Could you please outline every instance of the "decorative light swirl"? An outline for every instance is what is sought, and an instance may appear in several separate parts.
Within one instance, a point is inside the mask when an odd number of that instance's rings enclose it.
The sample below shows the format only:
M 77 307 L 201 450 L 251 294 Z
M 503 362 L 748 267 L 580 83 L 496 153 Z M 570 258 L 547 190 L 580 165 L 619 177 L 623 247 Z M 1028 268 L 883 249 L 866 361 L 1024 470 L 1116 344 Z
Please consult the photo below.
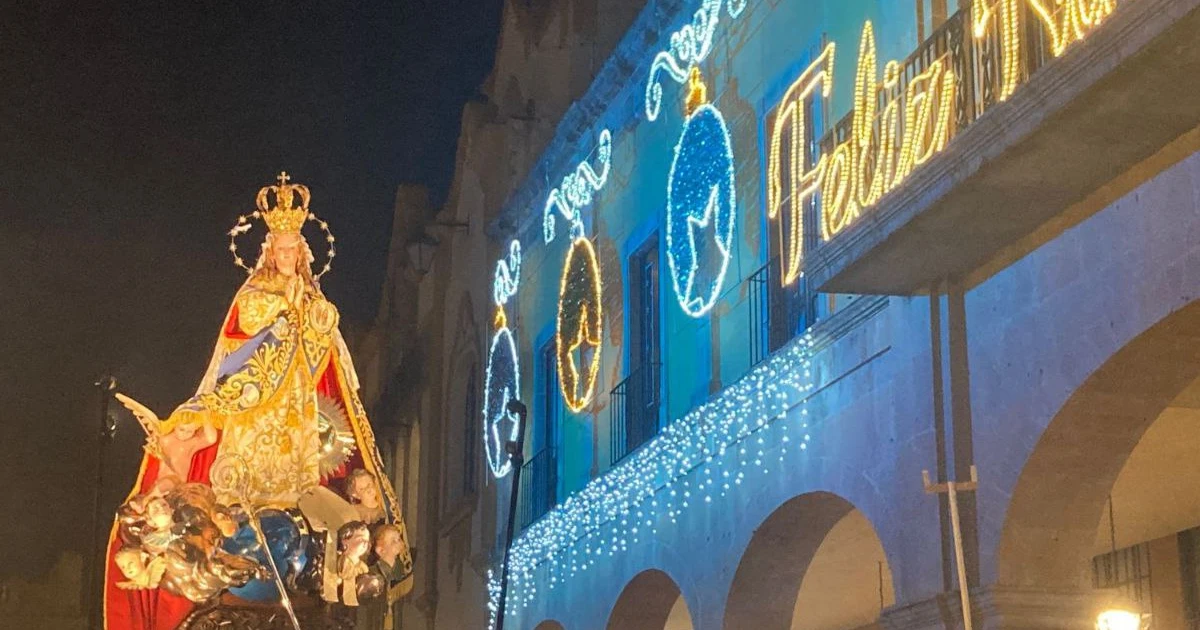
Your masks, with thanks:
M 572 240 L 583 236 L 583 227 L 581 210 L 592 203 L 594 196 L 606 183 L 610 171 L 612 146 L 612 135 L 610 129 L 605 129 L 600 132 L 595 151 L 599 172 L 585 159 L 571 172 L 565 176 L 559 186 L 549 193 L 543 210 L 544 224 L 544 241 L 548 243 L 554 240 L 556 220 L 553 211 L 557 211 L 570 224 Z
M 227 232 L 230 238 L 228 248 L 234 259 L 234 264 L 244 270 L 248 275 L 254 273 L 254 268 L 246 265 L 244 260 L 238 253 L 237 238 L 250 230 L 252 226 L 251 219 L 262 219 L 262 213 L 256 210 L 248 215 L 239 215 L 236 225 Z M 325 235 L 325 240 L 329 245 L 326 257 L 326 262 L 320 272 L 314 275 L 314 280 L 318 280 L 331 270 L 332 259 L 337 255 L 334 246 L 335 238 L 332 233 L 327 222 L 319 219 L 314 213 L 309 213 L 305 221 L 316 222 Z
M 702 5 L 695 13 L 691 23 L 686 24 L 670 36 L 670 44 L 667 50 L 657 53 L 651 65 L 647 82 L 645 98 L 645 111 L 648 121 L 655 121 L 661 110 L 663 90 L 660 80 L 660 73 L 664 72 L 677 83 L 684 84 L 688 77 L 687 69 L 704 61 L 711 51 L 715 30 L 719 22 L 721 8 L 724 3 L 731 19 L 737 19 L 745 9 L 746 0 L 702 0 Z
M 508 257 L 497 261 L 494 277 L 493 288 L 493 299 L 496 306 L 503 307 L 512 296 L 516 294 L 519 285 L 522 254 L 519 240 L 514 239 L 510 244 Z

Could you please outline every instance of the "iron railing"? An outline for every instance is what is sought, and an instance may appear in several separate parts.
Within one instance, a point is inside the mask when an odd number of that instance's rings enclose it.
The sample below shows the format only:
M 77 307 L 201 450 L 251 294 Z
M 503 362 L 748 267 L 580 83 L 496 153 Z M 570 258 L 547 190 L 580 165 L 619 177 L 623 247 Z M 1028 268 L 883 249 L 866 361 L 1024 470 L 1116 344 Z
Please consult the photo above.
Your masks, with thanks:
M 658 433 L 661 426 L 662 378 L 662 363 L 646 363 L 633 371 L 610 392 L 610 436 L 609 465 L 615 464 Z
M 809 327 L 815 321 L 814 302 L 806 284 L 806 278 L 802 276 L 789 285 L 782 284 L 783 273 L 779 259 L 775 258 L 747 277 L 748 289 L 750 367 L 755 366 Z
M 903 98 L 910 84 L 937 61 L 953 70 L 955 78 L 954 134 L 971 124 L 999 101 L 1003 83 L 1000 20 L 995 16 L 987 22 L 985 36 L 977 38 L 973 36 L 971 10 L 969 6 L 958 11 L 936 28 L 920 46 L 902 62 L 898 80 L 893 86 L 879 88 L 876 93 L 877 111 L 882 112 L 887 103 Z M 1043 23 L 1033 14 L 1026 3 L 1020 3 L 1021 23 L 1019 84 L 1054 57 Z M 818 142 L 823 154 L 830 155 L 835 147 L 849 140 L 852 130 L 853 111 L 835 123 Z M 900 115 L 897 137 L 903 137 L 905 117 Z M 872 131 L 878 141 L 878 124 Z M 1056 13 L 1067 9 L 1059 5 Z
M 523 463 L 521 473 L 519 505 L 520 527 L 525 528 L 547 513 L 557 502 L 557 459 L 555 449 L 544 448 Z

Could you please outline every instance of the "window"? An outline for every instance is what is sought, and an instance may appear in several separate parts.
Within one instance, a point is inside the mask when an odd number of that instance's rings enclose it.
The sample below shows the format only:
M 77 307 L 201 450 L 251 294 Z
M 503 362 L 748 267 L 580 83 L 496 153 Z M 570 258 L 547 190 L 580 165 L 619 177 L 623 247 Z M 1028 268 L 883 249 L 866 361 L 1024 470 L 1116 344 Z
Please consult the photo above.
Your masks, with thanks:
M 1144 613 L 1152 613 L 1150 552 L 1148 543 L 1142 543 L 1098 556 L 1093 559 L 1093 587 L 1099 589 L 1116 589 L 1125 597 L 1139 606 Z
M 475 364 L 468 370 L 464 406 L 463 437 L 462 496 L 469 496 L 475 493 L 477 489 L 479 473 L 479 453 L 478 448 L 481 437 L 477 430 L 481 422 L 478 393 L 478 368 Z
M 817 297 L 809 288 L 806 277 L 802 275 L 790 284 L 784 285 L 783 260 L 790 244 L 785 240 L 798 226 L 803 239 L 802 252 L 806 255 L 818 246 L 819 224 L 817 196 L 810 197 L 798 217 L 790 211 L 794 192 L 789 177 L 781 179 L 780 214 L 768 224 L 768 263 L 749 278 L 751 319 L 751 364 L 757 364 L 811 325 L 816 318 Z M 816 130 L 823 128 L 823 109 L 816 93 L 806 98 L 802 105 L 804 119 L 811 122 L 802 129 L 784 127 L 778 140 L 783 147 L 791 147 L 799 139 L 800 156 L 787 149 L 780 152 L 780 173 L 791 173 L 792 160 L 803 160 L 806 170 L 816 163 L 821 153 Z M 773 129 L 777 110 L 768 115 L 768 129 Z M 796 133 L 805 133 L 802 139 L 791 137 Z
M 557 348 L 555 340 L 551 338 L 540 350 L 537 363 L 540 387 L 537 393 L 538 405 L 530 427 L 530 449 L 533 453 L 522 466 L 521 477 L 521 526 L 526 527 L 548 512 L 557 503 L 558 465 L 557 456 L 558 436 L 561 420 L 561 402 L 557 372 Z
M 661 318 L 659 280 L 659 254 L 658 235 L 654 234 L 631 257 L 629 263 L 630 296 L 629 305 L 629 372 L 627 378 L 616 386 L 610 394 L 610 465 L 619 460 L 658 433 L 661 427 Z

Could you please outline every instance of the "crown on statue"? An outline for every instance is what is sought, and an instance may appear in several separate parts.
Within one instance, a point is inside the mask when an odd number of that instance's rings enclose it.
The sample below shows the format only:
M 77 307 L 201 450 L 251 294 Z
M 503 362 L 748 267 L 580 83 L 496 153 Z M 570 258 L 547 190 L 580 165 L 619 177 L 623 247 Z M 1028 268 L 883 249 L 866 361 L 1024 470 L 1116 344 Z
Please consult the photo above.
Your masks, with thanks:
M 285 171 L 278 176 L 279 184 L 263 187 L 257 195 L 256 203 L 261 217 L 272 233 L 298 233 L 309 216 L 310 191 L 306 186 L 287 183 L 290 178 Z M 269 199 L 273 196 L 273 205 Z

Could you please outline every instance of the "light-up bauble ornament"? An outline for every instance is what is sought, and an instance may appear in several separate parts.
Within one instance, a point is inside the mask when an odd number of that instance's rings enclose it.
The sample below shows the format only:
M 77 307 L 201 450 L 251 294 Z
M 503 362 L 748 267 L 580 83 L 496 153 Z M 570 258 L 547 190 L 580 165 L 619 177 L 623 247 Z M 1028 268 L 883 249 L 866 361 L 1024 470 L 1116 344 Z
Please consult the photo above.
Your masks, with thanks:
M 494 476 L 498 478 L 506 475 L 512 468 L 510 457 L 505 448 L 506 442 L 516 440 L 519 432 L 519 419 L 507 410 L 509 401 L 519 397 L 519 364 L 512 333 L 506 326 L 502 326 L 494 334 L 489 353 L 485 377 L 483 411 L 485 448 L 488 464 Z
M 697 107 L 687 118 L 683 132 L 676 148 L 668 179 L 667 194 L 667 257 L 676 298 L 684 311 L 692 317 L 702 316 L 712 308 L 720 292 L 731 255 L 736 203 L 734 164 L 730 137 L 724 118 L 712 104 L 704 104 Z
M 567 407 L 574 412 L 579 412 L 590 403 L 594 395 L 600 362 L 602 339 L 601 274 L 594 248 L 588 239 L 581 237 L 573 241 L 565 261 L 561 281 L 558 307 L 556 344 L 558 377 L 562 394 Z

